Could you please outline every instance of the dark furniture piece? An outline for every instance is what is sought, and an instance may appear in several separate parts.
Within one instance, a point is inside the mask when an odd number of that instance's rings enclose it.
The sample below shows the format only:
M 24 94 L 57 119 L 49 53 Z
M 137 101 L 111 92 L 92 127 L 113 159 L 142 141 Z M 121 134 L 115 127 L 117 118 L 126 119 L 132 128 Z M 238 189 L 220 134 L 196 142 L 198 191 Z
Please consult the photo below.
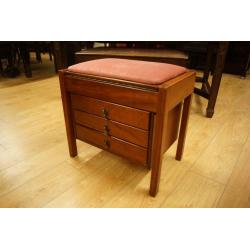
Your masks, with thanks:
M 19 73 L 16 67 L 16 55 L 17 51 L 13 43 L 5 42 L 0 42 L 0 71 L 2 76 L 6 75 L 10 77 L 14 77 L 15 76 Z M 3 66 L 2 61 L 4 58 L 7 62 L 7 63 L 6 67 Z
M 16 46 L 17 46 L 20 52 L 21 57 L 23 64 L 24 70 L 26 77 L 32 77 L 32 71 L 30 61 L 30 52 L 35 52 L 36 56 L 36 60 L 41 63 L 42 61 L 41 57 L 41 53 L 49 53 L 50 60 L 52 60 L 52 56 L 53 52 L 52 43 L 50 42 L 42 42 L 39 41 L 35 42 L 16 42 Z
M 231 74 L 235 74 L 241 76 L 245 78 L 250 66 L 250 42 L 228 42 L 228 48 L 226 56 L 225 61 L 223 72 Z M 207 48 L 209 42 L 188 42 L 187 44 L 183 45 L 181 49 L 185 51 L 189 54 L 189 60 L 191 68 L 204 70 L 206 66 Z M 213 43 L 218 43 L 217 41 Z
M 225 62 L 224 72 L 228 73 L 233 74 L 241 75 L 243 78 L 246 77 L 248 70 L 249 72 L 250 64 L 250 42 L 230 42 L 229 44 L 228 51 Z
M 71 65 L 75 64 L 75 53 L 79 51 L 84 48 L 88 48 L 93 46 L 93 42 L 82 42 L 76 41 L 72 42 L 54 41 L 52 44 L 54 57 L 55 71 L 57 72 L 58 70 L 66 68 Z
M 8 61 L 8 67 L 7 71 L 11 73 L 7 75 L 11 77 L 13 77 L 17 75 L 10 72 L 14 72 L 19 71 L 21 62 L 22 62 L 24 70 L 26 77 L 32 77 L 32 71 L 30 61 L 30 52 L 35 52 L 36 56 L 36 60 L 41 63 L 42 61 L 41 57 L 41 53 L 49 53 L 50 59 L 51 61 L 52 59 L 52 43 L 50 42 L 0 42 L 0 59 L 5 57 Z M 0 70 L 1 68 L 1 62 L 0 64 Z
M 115 58 L 132 59 L 145 61 L 160 62 L 174 64 L 186 67 L 188 62 L 188 54 L 184 52 L 176 50 L 158 49 L 153 49 L 131 48 L 111 48 L 93 48 L 85 49 L 75 53 L 75 59 L 76 63 L 97 59 L 106 58 L 111 58 L 109 57 Z
M 29 42 L 19 42 L 17 43 L 16 44 L 16 45 L 19 49 L 21 58 L 23 63 L 24 70 L 26 77 L 32 77 L 32 72 L 30 64 L 30 60 L 29 47 L 30 46 Z
M 202 77 L 196 77 L 196 82 L 201 83 L 201 88 L 195 88 L 194 93 L 199 95 L 207 99 L 208 101 L 206 112 L 207 117 L 212 118 L 213 115 L 219 89 L 223 71 L 226 56 L 229 42 L 208 42 L 206 46 L 206 61 Z M 212 78 L 211 85 L 209 83 L 209 75 L 212 74 Z
M 59 71 L 60 84 L 70 156 L 75 157 L 77 154 L 76 139 L 84 141 L 106 150 L 152 168 L 150 188 L 150 195 L 155 196 L 158 190 L 162 158 L 163 154 L 178 137 L 176 159 L 181 161 L 188 121 L 190 104 L 195 80 L 195 73 L 178 66 L 148 62 L 114 59 L 101 60 L 83 63 L 79 66 L 74 66 L 68 69 Z M 181 123 L 179 128 L 180 116 Z

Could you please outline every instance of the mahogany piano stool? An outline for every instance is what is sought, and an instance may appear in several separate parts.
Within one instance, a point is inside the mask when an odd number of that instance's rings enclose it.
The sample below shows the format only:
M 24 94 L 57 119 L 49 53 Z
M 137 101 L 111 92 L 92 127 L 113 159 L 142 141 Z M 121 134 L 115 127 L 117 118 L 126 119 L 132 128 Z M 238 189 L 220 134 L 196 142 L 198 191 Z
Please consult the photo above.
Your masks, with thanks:
M 150 195 L 155 197 L 158 191 L 162 159 L 163 155 L 178 137 L 176 160 L 181 160 L 183 153 L 191 100 L 195 81 L 195 72 L 187 70 L 186 68 L 170 64 L 163 63 L 111 58 L 105 58 L 76 64 L 66 69 L 59 71 L 60 84 L 70 157 L 75 157 L 77 153 L 76 138 L 98 147 L 149 167 L 151 171 Z

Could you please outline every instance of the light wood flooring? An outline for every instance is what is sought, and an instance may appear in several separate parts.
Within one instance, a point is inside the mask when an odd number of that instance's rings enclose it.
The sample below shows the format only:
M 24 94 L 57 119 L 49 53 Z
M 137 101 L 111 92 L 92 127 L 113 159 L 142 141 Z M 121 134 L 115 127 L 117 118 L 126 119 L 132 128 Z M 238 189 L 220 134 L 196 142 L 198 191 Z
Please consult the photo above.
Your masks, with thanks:
M 73 159 L 69 157 L 68 153 L 62 107 L 60 97 L 58 77 L 54 73 L 53 63 L 45 60 L 41 65 L 32 65 L 34 78 L 28 80 L 22 75 L 15 79 L 8 79 L 0 77 L 0 207 L 250 207 L 250 75 L 245 79 L 232 75 L 224 74 L 214 116 L 211 120 L 205 117 L 206 100 L 194 95 L 183 161 L 179 162 L 174 160 L 176 144 L 164 155 L 160 191 L 155 199 L 148 195 L 150 176 L 148 169 L 82 142 L 78 142 L 79 156 Z

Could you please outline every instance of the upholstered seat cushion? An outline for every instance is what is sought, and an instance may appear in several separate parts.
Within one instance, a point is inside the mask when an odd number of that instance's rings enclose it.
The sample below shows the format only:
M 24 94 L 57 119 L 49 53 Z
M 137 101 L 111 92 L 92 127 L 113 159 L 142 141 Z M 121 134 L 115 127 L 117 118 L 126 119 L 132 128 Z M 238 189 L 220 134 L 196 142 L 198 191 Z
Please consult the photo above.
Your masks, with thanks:
M 107 58 L 103 59 L 93 60 L 73 65 L 67 69 L 72 72 L 98 76 L 130 81 L 147 84 L 158 85 L 186 72 L 188 70 L 183 67 L 175 65 L 163 63 L 134 60 L 121 59 L 113 58 Z

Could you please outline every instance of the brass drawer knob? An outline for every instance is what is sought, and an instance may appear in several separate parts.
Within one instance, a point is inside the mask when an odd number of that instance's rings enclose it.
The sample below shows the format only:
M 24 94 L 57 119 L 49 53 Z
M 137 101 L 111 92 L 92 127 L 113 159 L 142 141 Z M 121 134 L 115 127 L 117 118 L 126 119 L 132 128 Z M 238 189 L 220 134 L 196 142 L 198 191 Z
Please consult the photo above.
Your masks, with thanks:
M 101 111 L 101 113 L 104 118 L 108 118 L 108 109 L 107 111 L 104 107 Z
M 103 129 L 104 127 L 104 133 L 107 137 L 109 134 L 109 129 L 107 125 L 104 125 Z

